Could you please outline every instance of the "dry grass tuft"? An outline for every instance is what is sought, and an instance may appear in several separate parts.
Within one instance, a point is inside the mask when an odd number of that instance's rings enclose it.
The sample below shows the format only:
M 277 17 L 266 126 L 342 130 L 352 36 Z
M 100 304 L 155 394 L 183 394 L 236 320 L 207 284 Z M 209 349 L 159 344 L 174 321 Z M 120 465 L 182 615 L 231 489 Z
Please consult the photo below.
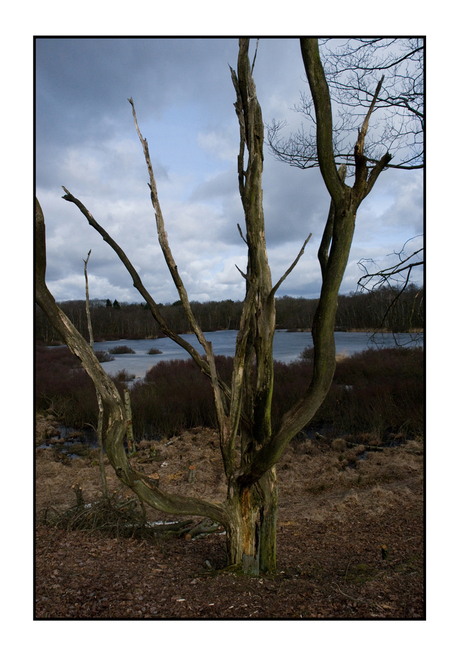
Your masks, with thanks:
M 334 451 L 341 452 L 345 451 L 347 447 L 347 443 L 344 439 L 340 438 L 338 438 L 332 441 L 331 447 Z
M 35 442 L 37 446 L 43 443 L 47 440 L 53 437 L 59 437 L 60 433 L 58 429 L 58 423 L 52 416 L 48 415 L 43 415 L 41 414 L 36 416 L 35 437 Z

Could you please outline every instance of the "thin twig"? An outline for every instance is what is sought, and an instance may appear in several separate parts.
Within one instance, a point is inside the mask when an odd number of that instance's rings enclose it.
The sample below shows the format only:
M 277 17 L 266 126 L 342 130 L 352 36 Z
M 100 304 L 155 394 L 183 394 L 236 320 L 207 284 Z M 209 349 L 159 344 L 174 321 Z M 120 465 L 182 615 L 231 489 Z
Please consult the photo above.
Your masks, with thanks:
M 303 245 L 298 255 L 294 261 L 285 273 L 275 285 L 271 290 L 270 295 L 273 296 L 283 282 L 292 271 L 295 267 L 303 254 L 306 246 L 310 239 L 313 234 L 310 233 Z
M 256 46 L 254 56 L 252 65 L 251 70 L 251 75 L 253 72 L 256 59 L 259 42 L 259 38 L 257 38 L 256 42 Z
M 244 237 L 240 226 L 237 222 L 237 227 L 240 235 L 242 239 L 245 243 L 247 246 L 247 241 Z

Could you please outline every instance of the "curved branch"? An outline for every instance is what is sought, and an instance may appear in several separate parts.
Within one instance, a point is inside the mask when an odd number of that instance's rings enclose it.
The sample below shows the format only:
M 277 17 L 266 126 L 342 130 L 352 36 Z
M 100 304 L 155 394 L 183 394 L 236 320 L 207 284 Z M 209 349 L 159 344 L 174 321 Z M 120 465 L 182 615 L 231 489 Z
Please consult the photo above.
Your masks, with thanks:
M 320 264 L 323 281 L 325 277 L 329 255 L 329 248 L 333 234 L 335 211 L 335 205 L 331 201 L 328 217 L 318 252 L 318 257 Z M 347 167 L 343 164 L 341 164 L 338 171 L 338 174 L 341 181 L 345 180 L 347 172 Z
M 336 108 L 334 114 L 333 143 L 336 165 L 346 163 L 350 170 L 355 164 L 352 151 L 356 122 L 363 119 L 375 94 L 375 88 L 383 72 L 385 72 L 385 87 L 375 103 L 374 111 L 379 109 L 384 130 L 374 131 L 373 139 L 367 142 L 366 154 L 370 163 L 376 164 L 382 153 L 376 154 L 383 147 L 391 153 L 395 159 L 386 165 L 391 168 L 409 170 L 423 168 L 423 131 L 424 127 L 423 90 L 423 45 L 420 40 L 404 39 L 352 39 L 341 45 L 335 43 L 334 48 L 324 48 L 324 39 L 320 42 L 321 54 L 331 99 Z M 273 121 L 267 132 L 269 145 L 272 153 L 278 159 L 301 169 L 307 169 L 318 165 L 316 150 L 310 134 L 302 127 L 285 138 L 281 138 L 281 129 L 286 126 L 286 121 Z M 301 94 L 301 104 L 293 108 L 303 114 L 313 126 L 317 121 L 311 108 L 313 100 L 305 94 Z
M 372 290 L 380 286 L 402 272 L 408 270 L 411 272 L 413 268 L 424 264 L 424 260 L 407 263 L 425 249 L 423 247 L 415 251 L 411 254 L 402 259 L 401 255 L 404 251 L 404 247 L 398 255 L 400 259 L 398 263 L 373 273 L 367 273 L 367 269 L 364 264 L 362 259 L 357 263 L 361 268 L 365 270 L 367 274 L 361 276 L 356 284 L 366 290 L 369 290 L 367 286 L 370 281 L 376 278 L 378 279 L 373 286 Z
M 170 329 L 168 325 L 162 316 L 156 303 L 143 285 L 139 275 L 123 250 L 116 242 L 99 224 L 81 201 L 76 198 L 63 186 L 65 193 L 63 199 L 75 204 L 86 218 L 89 224 L 96 230 L 115 252 L 129 273 L 133 281 L 133 285 L 137 289 L 148 305 L 151 311 L 153 316 L 161 328 L 168 337 L 178 344 L 190 354 L 195 362 L 199 365 L 208 376 L 210 375 L 209 367 L 197 350 L 193 346 Z
M 334 203 L 338 205 L 343 197 L 344 185 L 339 177 L 335 162 L 333 146 L 333 125 L 330 94 L 320 57 L 317 39 L 301 38 L 301 52 L 313 99 L 317 118 L 317 152 L 320 169 L 327 188 Z
M 156 187 L 156 183 L 150 157 L 147 140 L 143 138 L 139 128 L 133 100 L 130 98 L 128 100 L 132 107 L 132 111 L 136 129 L 138 136 L 143 148 L 145 159 L 149 173 L 150 181 L 149 186 L 151 190 L 151 199 L 155 214 L 157 226 L 158 238 L 165 260 L 172 278 L 175 284 L 186 313 L 189 322 L 200 343 L 206 351 L 210 343 L 205 340 L 202 330 L 197 323 L 192 311 L 186 290 L 180 275 L 170 247 Z
M 139 128 L 133 99 L 128 99 L 132 107 L 133 116 L 137 133 L 143 148 L 145 160 L 148 168 L 150 180 L 149 186 L 151 190 L 151 199 L 156 218 L 158 238 L 168 269 L 175 284 L 190 325 L 198 340 L 206 352 L 214 398 L 219 424 L 223 424 L 225 420 L 225 411 L 219 378 L 216 370 L 215 359 L 211 342 L 206 340 L 202 331 L 193 313 L 186 290 L 180 275 L 171 250 L 169 244 L 157 191 L 156 184 L 150 157 L 147 140 L 143 138 Z
M 82 203 L 81 201 L 76 198 L 63 186 L 63 188 L 66 193 L 63 197 L 65 200 L 75 204 L 86 218 L 88 222 L 102 237 L 107 242 L 117 255 L 129 273 L 133 281 L 133 285 L 139 292 L 146 302 L 153 316 L 166 336 L 175 342 L 189 353 L 192 358 L 195 362 L 206 375 L 211 379 L 211 369 L 209 364 L 193 346 L 179 335 L 172 331 L 160 312 L 158 306 L 146 289 L 143 284 L 138 273 L 125 253 L 112 237 L 103 229 Z M 219 379 L 219 384 L 226 396 L 230 396 L 230 389 Z
M 272 290 L 270 294 L 274 296 L 276 292 L 281 285 L 288 276 L 293 270 L 304 253 L 306 245 L 307 245 L 312 235 L 311 232 L 303 244 L 303 245 L 298 255 L 294 261 L 288 269 L 275 285 Z
M 170 514 L 183 515 L 198 515 L 207 517 L 224 525 L 227 526 L 229 522 L 224 503 L 212 502 L 202 499 L 194 497 L 185 497 L 164 492 L 158 488 L 152 480 L 146 475 L 133 468 L 129 484 L 127 483 L 136 494 L 144 501 L 156 509 Z
M 35 216 L 35 301 L 45 313 L 52 325 L 61 336 L 69 348 L 80 360 L 83 366 L 91 378 L 100 395 L 109 416 L 105 441 L 104 443 L 113 456 L 115 470 L 120 469 L 126 475 L 129 464 L 124 452 L 122 443 L 126 428 L 124 406 L 117 389 L 112 380 L 106 374 L 92 349 L 65 314 L 57 305 L 45 282 L 46 258 L 45 223 L 42 210 L 37 198 Z M 123 454 L 119 455 L 120 446 Z
M 188 515 L 192 514 L 206 516 L 225 525 L 228 525 L 228 516 L 223 504 L 209 502 L 196 498 L 191 498 L 165 493 L 150 483 L 148 477 L 133 469 L 124 449 L 123 442 L 127 424 L 124 405 L 117 389 L 113 382 L 103 369 L 92 349 L 56 303 L 45 282 L 46 258 L 45 225 L 43 213 L 37 199 L 36 201 L 35 234 L 35 250 L 36 270 L 35 299 L 71 351 L 80 359 L 84 368 L 91 378 L 103 401 L 107 422 L 103 437 L 104 444 L 108 458 L 118 477 L 143 500 L 156 509 L 175 514 Z

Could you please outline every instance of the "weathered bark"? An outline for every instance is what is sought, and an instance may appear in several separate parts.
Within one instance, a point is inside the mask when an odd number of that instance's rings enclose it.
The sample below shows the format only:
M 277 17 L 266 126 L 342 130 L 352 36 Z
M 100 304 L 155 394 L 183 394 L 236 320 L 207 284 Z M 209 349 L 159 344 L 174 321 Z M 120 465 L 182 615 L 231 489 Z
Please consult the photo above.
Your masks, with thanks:
M 230 443 L 233 447 L 238 431 L 241 437 L 242 465 L 250 465 L 257 453 L 272 438 L 271 409 L 273 386 L 273 340 L 275 329 L 275 291 L 279 286 L 273 287 L 266 249 L 262 183 L 263 161 L 264 125 L 248 55 L 249 39 L 240 39 L 237 73 L 231 69 L 232 78 L 237 98 L 235 105 L 240 127 L 240 148 L 238 156 L 238 174 L 240 194 L 245 215 L 246 235 L 244 239 L 248 248 L 248 262 L 246 274 L 246 294 L 241 326 L 235 353 L 232 389 Z M 245 573 L 256 574 L 260 571 L 274 572 L 276 568 L 276 542 L 277 496 L 276 471 L 274 467 L 258 477 L 251 486 L 240 484 L 240 470 L 229 477 L 228 503 L 231 508 L 231 525 L 228 532 L 228 552 L 229 564 L 240 562 Z M 241 424 L 239 417 L 242 407 L 251 418 L 250 425 Z M 297 262 L 304 248 L 281 281 L 285 278 Z
M 274 466 L 256 483 L 249 487 L 242 487 L 238 484 L 229 488 L 228 507 L 230 518 L 230 522 L 227 528 L 227 565 L 239 564 L 244 572 L 250 575 L 258 575 L 259 572 L 272 573 L 276 572 L 276 535 L 278 496 L 276 470 Z
M 108 495 L 107 488 L 107 484 L 104 461 L 103 448 L 103 438 L 102 433 L 104 418 L 104 411 L 102 399 L 100 394 L 96 387 L 97 401 L 98 405 L 97 438 L 98 450 L 98 460 L 101 479 L 102 493 L 103 498 L 106 499 Z M 94 340 L 89 301 L 89 284 L 88 280 L 87 267 L 91 251 L 90 250 L 84 263 L 85 286 L 86 296 L 86 312 L 90 346 L 94 351 Z
M 79 358 L 99 392 L 107 415 L 106 430 L 106 447 L 110 453 L 111 464 L 122 479 L 128 475 L 128 465 L 123 449 L 123 440 L 125 433 L 125 420 L 123 403 L 115 386 L 102 368 L 92 349 L 67 317 L 57 305 L 45 282 L 46 264 L 45 223 L 43 213 L 37 199 L 36 202 L 35 229 L 35 300 L 47 316 L 51 324 L 61 336 L 71 351 Z
M 129 456 L 136 452 L 132 423 L 132 414 L 130 396 L 129 391 L 126 387 L 124 390 L 124 399 L 125 407 L 127 422 L 127 441 Z
M 301 51 L 315 107 L 317 132 L 316 138 L 320 170 L 331 198 L 331 204 L 328 218 L 318 254 L 323 280 L 319 303 L 313 320 L 312 335 L 314 346 L 314 369 L 311 383 L 305 395 L 283 416 L 280 428 L 244 467 L 240 477 L 240 484 L 250 486 L 279 460 L 287 444 L 312 418 L 324 400 L 329 390 L 335 371 L 335 348 L 334 331 L 338 294 L 348 260 L 353 237 L 357 210 L 362 201 L 370 191 L 379 175 L 391 158 L 389 154 L 385 154 L 369 173 L 364 148 L 364 141 L 369 121 L 381 84 L 377 88 L 375 95 L 358 136 L 355 152 L 356 169 L 354 185 L 351 189 L 345 182 L 345 168 L 336 169 L 333 150 L 332 113 L 329 91 L 319 54 L 317 39 L 301 38 Z

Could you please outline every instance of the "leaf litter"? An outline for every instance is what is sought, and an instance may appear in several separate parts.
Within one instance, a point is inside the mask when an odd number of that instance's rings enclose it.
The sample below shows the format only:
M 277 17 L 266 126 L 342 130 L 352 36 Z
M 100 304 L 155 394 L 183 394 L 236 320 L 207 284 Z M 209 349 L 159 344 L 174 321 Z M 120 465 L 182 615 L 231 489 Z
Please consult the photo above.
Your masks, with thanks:
M 336 451 L 327 441 L 292 441 L 278 465 L 279 489 L 279 512 L 277 542 L 277 573 L 254 579 L 225 570 L 225 540 L 221 530 L 193 540 L 166 534 L 154 537 L 123 537 L 94 530 L 69 530 L 41 523 L 44 510 L 64 512 L 76 504 L 72 486 L 79 482 L 86 505 L 100 500 L 99 473 L 91 458 L 76 459 L 67 464 L 54 460 L 51 449 L 36 451 L 36 502 L 37 516 L 35 566 L 35 618 L 40 619 L 354 619 L 425 619 L 423 446 L 414 440 L 401 447 L 369 452 L 364 458 L 350 445 L 346 452 Z M 148 473 L 158 473 L 162 489 L 217 500 L 225 498 L 225 478 L 216 445 L 219 436 L 211 430 L 193 429 L 168 442 L 155 442 L 155 456 L 148 456 L 152 443 L 141 443 L 132 462 Z M 129 502 L 135 496 L 119 482 L 109 465 L 107 469 L 109 491 Z M 171 516 L 146 507 L 146 519 L 151 522 L 171 522 Z M 193 484 L 188 481 L 189 465 L 197 468 Z M 389 553 L 384 560 L 382 546 Z

